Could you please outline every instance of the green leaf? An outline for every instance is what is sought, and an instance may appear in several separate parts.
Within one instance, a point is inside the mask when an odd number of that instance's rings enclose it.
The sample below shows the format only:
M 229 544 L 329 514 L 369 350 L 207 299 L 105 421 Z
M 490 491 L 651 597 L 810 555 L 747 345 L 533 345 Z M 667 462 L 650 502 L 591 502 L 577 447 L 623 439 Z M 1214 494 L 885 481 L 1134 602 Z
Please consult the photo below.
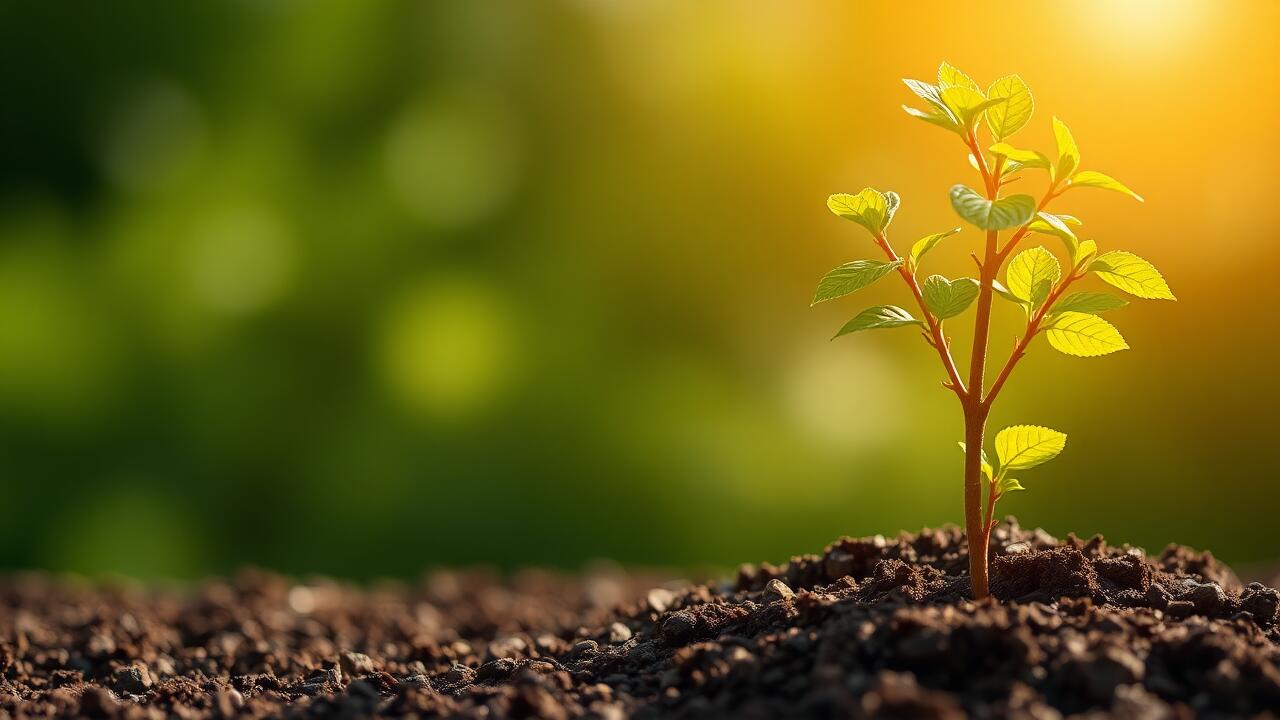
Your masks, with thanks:
M 909 114 L 954 132 L 962 132 L 960 122 L 957 118 L 943 101 L 940 94 L 940 88 L 925 82 L 904 78 L 903 81 L 912 92 L 925 101 L 933 110 L 923 111 L 904 105 L 903 109 Z
M 940 275 L 931 275 L 923 282 L 922 291 L 927 309 L 940 319 L 951 318 L 963 312 L 977 297 L 979 290 L 979 282 L 971 278 L 961 278 L 951 281 Z
M 1001 479 L 997 487 L 997 495 L 1003 495 L 1013 491 L 1021 491 L 1025 489 L 1017 479 L 1009 478 L 1006 477 Z
M 1036 298 L 1040 295 L 1048 296 L 1048 291 L 1042 288 L 1045 284 L 1050 288 L 1061 278 L 1061 268 L 1054 255 L 1042 246 L 1039 246 L 1022 251 L 1011 260 L 1006 271 L 1006 282 L 1010 292 L 1022 300 L 1031 302 L 1033 307 L 1038 306 L 1037 299 L 1043 302 L 1043 297 Z
M 1085 170 L 1077 173 L 1071 177 L 1069 187 L 1092 187 L 1106 189 L 1122 193 L 1130 196 L 1140 202 L 1144 202 L 1144 199 L 1126 186 L 1113 178 L 1100 172 L 1089 170 Z
M 1119 251 L 1112 251 L 1097 257 L 1088 268 L 1109 284 L 1139 298 L 1176 300 L 1167 283 L 1157 269 L 1147 261 L 1131 253 Z
M 908 260 L 908 268 L 913 274 L 918 267 L 920 259 L 926 254 L 943 239 L 961 231 L 961 227 L 957 227 L 951 230 L 926 236 L 915 242 L 911 248 Z
M 1002 284 L 997 280 L 993 279 L 993 291 L 998 295 L 1004 299 L 1027 309 L 1030 306 L 1030 302 L 1017 297 L 1012 293 Z
M 949 114 L 950 110 L 943 101 L 940 94 L 940 88 L 931 84 L 916 80 L 903 78 L 903 81 L 912 92 L 925 101 L 937 111 L 944 114 Z M 950 118 L 954 121 L 954 117 Z
M 905 310 L 899 307 L 890 305 L 868 308 L 844 325 L 833 338 L 860 331 L 873 329 L 892 328 L 915 324 L 924 324 L 919 320 L 915 319 Z
M 849 294 L 873 283 L 903 265 L 904 261 L 900 259 L 890 262 L 871 260 L 857 260 L 843 264 L 826 274 L 820 281 L 812 303 L 816 304 Z
M 988 100 L 980 91 L 961 86 L 951 86 L 942 89 L 940 94 L 943 101 L 951 112 L 953 116 L 959 119 L 960 123 L 966 130 L 974 127 L 983 112 L 995 105 L 1004 104 L 1007 99 L 1001 98 Z
M 1044 212 L 1038 212 L 1036 218 L 1031 221 L 1028 226 L 1028 231 L 1044 234 L 1053 235 L 1062 239 L 1068 251 L 1069 256 L 1074 257 L 1079 245 L 1076 235 L 1068 226 L 1066 221 L 1059 216 Z
M 1019 149 L 1002 142 L 992 145 L 989 149 L 993 154 L 1004 157 L 1008 160 L 1016 162 L 1026 167 L 1050 169 L 1052 164 L 1048 157 L 1037 151 Z
M 1055 235 L 1073 241 L 1077 239 L 1075 234 L 1068 226 L 1067 221 L 1063 217 L 1042 211 L 1038 213 L 1029 225 L 1029 231 Z M 1081 224 L 1077 220 L 1074 224 Z
M 1098 250 L 1096 242 L 1092 239 L 1081 241 L 1072 254 L 1073 269 L 1078 270 L 1091 262 L 1096 255 Z
M 903 110 L 913 117 L 926 121 L 953 132 L 962 133 L 963 130 L 956 120 L 950 117 L 949 113 L 933 112 L 932 113 L 919 110 L 906 105 L 902 105 Z
M 1031 469 L 1055 457 L 1064 449 L 1067 436 L 1063 433 L 1045 427 L 1029 425 L 1019 425 L 1006 428 L 997 433 L 995 439 L 996 452 L 1001 464 L 1002 471 Z
M 958 69 L 944 61 L 940 65 L 938 71 L 938 88 L 943 89 L 955 86 L 965 87 L 981 94 L 981 89 L 977 83 L 964 73 Z
M 984 449 L 980 453 L 981 460 L 980 461 L 983 474 L 990 480 L 994 478 L 994 471 L 992 466 L 989 462 Z M 965 442 L 959 440 L 958 444 L 961 450 L 967 453 L 967 446 Z
M 1020 226 L 1026 223 L 1034 214 L 1036 205 L 1035 199 L 1028 195 L 1015 195 L 999 199 L 993 202 L 987 199 L 975 191 L 963 185 L 954 185 L 950 192 L 950 196 L 953 207 L 962 218 L 983 230 L 1002 230 Z
M 1034 99 L 1028 87 L 1017 74 L 998 79 L 989 88 L 987 94 L 988 98 L 1006 98 L 1005 104 L 995 106 L 987 111 L 986 120 L 994 138 L 998 141 L 1013 135 L 1027 124 L 1034 112 Z
M 872 188 L 865 188 L 856 195 L 841 193 L 830 195 L 826 204 L 834 214 L 860 224 L 874 236 L 880 235 L 890 221 L 889 202 L 885 195 Z
M 1069 178 L 1080 163 L 1080 152 L 1070 131 L 1065 124 L 1056 117 L 1053 117 L 1053 129 L 1056 141 L 1058 153 L 1058 159 L 1055 178 Z
M 1128 349 L 1127 343 L 1115 327 L 1098 316 L 1079 312 L 1069 311 L 1056 314 L 1052 319 L 1046 330 L 1046 335 L 1051 346 L 1065 354 L 1081 357 L 1096 357 Z
M 886 207 L 886 215 L 883 228 L 887 228 L 890 225 L 900 205 L 901 200 L 899 195 L 895 192 L 891 191 L 886 191 L 884 195 Z
M 1056 313 L 1065 312 L 1074 312 L 1090 314 L 1095 314 L 1127 306 L 1128 301 L 1109 293 L 1099 292 L 1075 292 L 1061 299 L 1053 306 L 1052 312 Z

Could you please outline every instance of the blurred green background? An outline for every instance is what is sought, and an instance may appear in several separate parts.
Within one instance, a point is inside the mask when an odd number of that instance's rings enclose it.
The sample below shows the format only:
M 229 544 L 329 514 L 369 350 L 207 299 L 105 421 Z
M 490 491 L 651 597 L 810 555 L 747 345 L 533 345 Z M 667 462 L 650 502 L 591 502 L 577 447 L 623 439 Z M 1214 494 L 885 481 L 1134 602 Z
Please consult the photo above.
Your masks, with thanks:
M 859 229 L 825 210 L 826 195 L 872 185 L 902 193 L 895 244 L 958 224 L 945 195 L 953 182 L 977 183 L 955 138 L 903 114 L 903 76 L 929 78 L 944 58 L 985 82 L 1018 71 L 1036 93 L 1038 112 L 1017 144 L 1049 150 L 1052 114 L 1071 124 L 1088 167 L 1113 174 L 1147 197 L 1145 206 L 1103 191 L 1074 191 L 1059 201 L 1104 248 L 1132 250 L 1161 266 L 1181 301 L 1137 303 L 1111 316 L 1135 349 L 1097 360 L 1066 358 L 1039 341 L 998 405 L 993 425 L 1039 422 L 1070 433 L 1063 458 L 1025 476 L 1027 491 L 1000 508 L 1057 534 L 1101 532 L 1154 549 L 1179 540 L 1245 565 L 1280 558 L 1275 328 L 1276 193 L 1280 4 L 1159 1 L 985 4 L 957 14 L 952 3 L 568 0 L 120 2 L 0 2 L 0 566 L 170 576 L 223 572 L 243 563 L 356 577 L 414 574 L 431 564 L 578 565 L 593 557 L 667 566 L 783 559 L 846 534 L 892 533 L 961 519 L 959 412 L 931 352 L 908 330 L 827 339 L 865 304 L 908 301 L 896 282 L 810 310 L 811 288 L 828 268 L 875 252 Z M 970 274 L 968 231 L 932 255 L 929 271 Z M 1015 312 L 1003 307 L 992 351 L 1002 361 L 1017 330 Z

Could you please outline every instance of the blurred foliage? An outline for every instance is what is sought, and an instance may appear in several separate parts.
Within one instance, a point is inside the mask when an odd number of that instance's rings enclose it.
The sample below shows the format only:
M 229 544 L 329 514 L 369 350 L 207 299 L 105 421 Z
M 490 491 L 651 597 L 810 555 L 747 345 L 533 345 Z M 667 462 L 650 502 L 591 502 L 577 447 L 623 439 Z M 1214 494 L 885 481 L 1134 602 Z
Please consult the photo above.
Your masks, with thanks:
M 251 0 L 0 4 L 0 566 L 190 576 L 251 562 L 297 572 L 410 575 L 434 563 L 576 564 L 602 555 L 633 563 L 735 563 L 815 550 L 839 534 L 887 533 L 961 518 L 959 416 L 925 347 L 910 333 L 826 340 L 857 308 L 838 302 L 807 308 L 812 283 L 827 269 L 870 252 L 863 237 L 822 207 L 827 194 L 873 185 L 901 192 L 897 244 L 956 224 L 945 190 L 973 173 L 946 139 L 902 114 L 902 76 L 927 76 L 943 58 L 987 79 L 1018 71 L 1035 89 L 1038 111 L 1020 142 L 1050 149 L 1049 115 L 1068 118 L 1090 166 L 1116 173 L 1149 200 L 1144 207 L 1102 192 L 1069 198 L 1089 234 L 1152 259 L 1167 273 L 1181 302 L 1120 310 L 1133 351 L 1098 360 L 1107 372 L 1090 373 L 1041 347 L 1025 363 L 993 425 L 1040 422 L 1070 433 L 1068 451 L 1004 509 L 1056 533 L 1100 531 L 1156 549 L 1171 540 L 1211 547 L 1225 559 L 1250 563 L 1280 556 L 1272 524 L 1280 499 L 1271 434 L 1280 343 L 1254 308 L 1269 307 L 1280 210 L 1271 199 L 1280 152 L 1275 34 L 1280 6 L 1257 0 L 1221 12 L 1208 0 L 988 4 L 961 15 L 934 3 L 759 3 L 601 0 L 382 2 Z M 965 232 L 929 256 L 938 267 L 963 268 L 974 233 Z M 1011 315 L 993 336 L 997 357 L 1016 329 Z M 902 302 L 889 284 L 861 300 Z M 1026 29 L 989 43 L 992 27 Z M 1032 385 L 1042 388 L 1034 406 L 1020 404 Z

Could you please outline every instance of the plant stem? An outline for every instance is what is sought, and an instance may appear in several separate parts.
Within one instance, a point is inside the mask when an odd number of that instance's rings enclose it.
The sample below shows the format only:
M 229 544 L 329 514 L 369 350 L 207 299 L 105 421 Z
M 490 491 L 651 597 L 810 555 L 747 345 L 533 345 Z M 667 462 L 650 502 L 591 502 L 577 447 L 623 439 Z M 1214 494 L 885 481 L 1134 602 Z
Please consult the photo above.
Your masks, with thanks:
M 962 403 L 966 401 L 967 392 L 950 351 L 949 343 L 942 330 L 941 322 L 929 311 L 914 273 L 902 265 L 897 269 L 911 291 L 929 328 L 925 338 L 936 350 L 948 374 L 949 379 L 945 386 L 955 392 Z M 901 260 L 883 234 L 875 235 L 875 240 L 892 263 Z
M 1018 342 L 981 403 L 989 410 L 991 405 L 1009 377 L 1016 364 L 1025 354 L 1028 346 L 1033 337 L 1041 330 L 1040 325 L 1053 305 L 1067 288 L 1076 280 L 1080 279 L 1084 274 L 1076 274 L 1074 267 L 1071 272 L 1055 287 L 1035 314 L 1030 318 L 1024 335 Z
M 980 600 L 989 594 L 987 564 L 988 536 L 984 529 L 982 501 L 982 454 L 989 408 L 983 401 L 984 378 L 995 280 L 1002 260 L 998 248 L 998 231 L 987 230 L 984 257 L 981 263 L 974 334 L 969 375 L 968 392 L 964 400 L 965 440 L 966 444 L 964 489 L 966 532 L 969 548 L 969 564 L 973 597 Z M 984 155 L 979 148 L 974 133 L 970 132 L 965 140 L 976 159 L 983 178 L 988 200 L 996 201 L 999 191 L 998 174 L 989 170 Z

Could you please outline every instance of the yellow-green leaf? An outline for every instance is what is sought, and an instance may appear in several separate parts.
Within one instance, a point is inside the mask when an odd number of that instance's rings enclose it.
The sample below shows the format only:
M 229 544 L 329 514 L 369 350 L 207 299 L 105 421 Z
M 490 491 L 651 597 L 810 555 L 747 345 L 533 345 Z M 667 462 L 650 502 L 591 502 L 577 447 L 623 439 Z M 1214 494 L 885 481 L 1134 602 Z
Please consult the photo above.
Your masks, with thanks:
M 939 319 L 951 318 L 963 312 L 977 297 L 979 290 L 979 282 L 971 278 L 962 278 L 952 281 L 940 275 L 931 275 L 923 282 L 922 293 L 927 308 Z
M 963 185 L 954 185 L 950 192 L 950 196 L 953 207 L 962 218 L 981 229 L 988 230 L 1001 230 L 1020 226 L 1026 223 L 1035 212 L 1036 202 L 1034 198 L 1028 195 L 1012 195 L 992 202 L 973 190 Z
M 908 260 L 908 268 L 913 274 L 918 267 L 921 258 L 926 254 L 943 239 L 961 231 L 961 227 L 957 227 L 951 230 L 926 236 L 915 242 L 911 248 Z
M 1051 346 L 1065 354 L 1081 357 L 1094 357 L 1108 354 L 1129 348 L 1127 343 L 1115 327 L 1096 315 L 1068 311 L 1054 315 L 1046 330 L 1046 335 Z
M 1090 263 L 1097 254 L 1098 250 L 1096 242 L 1090 239 L 1080 242 L 1072 253 L 1073 268 L 1078 270 Z
M 993 291 L 1002 298 L 1029 310 L 1030 302 L 1019 298 L 1012 293 L 1002 284 L 997 280 L 993 279 Z
M 926 121 L 953 132 L 961 133 L 963 130 L 956 120 L 949 115 L 949 110 L 947 113 L 937 112 L 926 112 L 906 105 L 902 105 L 903 110 L 913 117 Z
M 1017 479 L 1009 478 L 1002 478 L 998 485 L 997 492 L 998 495 L 1003 495 L 1015 491 L 1021 491 L 1025 489 Z
M 893 328 L 916 324 L 922 324 L 920 320 L 915 319 L 909 312 L 899 307 L 891 305 L 885 305 L 868 308 L 844 325 L 833 338 L 860 331 L 874 329 Z
M 1039 295 L 1047 295 L 1046 286 L 1050 288 L 1061 278 L 1061 268 L 1054 255 L 1042 246 L 1023 250 L 1011 260 L 1006 271 L 1006 285 L 1011 293 L 1022 300 L 1038 305 L 1035 301 Z
M 1142 197 L 1123 184 L 1111 177 L 1101 172 L 1086 170 L 1077 173 L 1071 177 L 1069 187 L 1093 187 L 1111 190 L 1128 195 L 1140 202 L 1144 201 Z
M 1034 109 L 1034 99 L 1028 87 L 1017 74 L 998 79 L 988 88 L 987 97 L 992 99 L 1005 98 L 1006 103 L 991 107 L 987 112 L 986 120 L 994 138 L 999 141 L 1009 137 L 1025 126 L 1032 116 Z
M 1056 215 L 1044 212 L 1038 212 L 1036 218 L 1031 221 L 1028 226 L 1029 231 L 1059 237 L 1067 249 L 1069 257 L 1074 257 L 1078 249 L 1079 242 L 1074 232 L 1069 228 L 1066 220 Z M 1079 225 L 1079 220 L 1074 223 Z
M 1158 270 L 1146 260 L 1131 253 L 1119 251 L 1112 251 L 1097 257 L 1089 266 L 1089 270 L 1096 273 L 1102 280 L 1138 298 L 1176 300 L 1167 283 Z
M 846 263 L 834 269 L 822 278 L 819 284 L 812 305 L 846 295 L 874 283 L 902 265 L 904 261 L 900 259 L 890 262 L 871 260 L 859 260 Z
M 1053 306 L 1052 311 L 1056 313 L 1069 311 L 1090 314 L 1095 314 L 1127 306 L 1128 301 L 1109 293 L 1097 292 L 1076 292 L 1061 299 Z
M 956 86 L 964 87 L 975 91 L 981 94 L 981 89 L 975 81 L 958 69 L 944 61 L 940 65 L 938 71 L 938 87 L 941 89 Z
M 865 188 L 856 195 L 841 193 L 830 195 L 826 204 L 834 214 L 860 224 L 873 235 L 879 235 L 887 225 L 890 218 L 888 201 L 885 195 L 872 188 Z
M 1055 178 L 1068 178 L 1080 165 L 1080 152 L 1071 132 L 1063 122 L 1054 116 L 1053 121 L 1053 127 L 1058 153 L 1058 159 Z
M 989 149 L 992 153 L 1018 163 L 1025 167 L 1048 169 L 1052 168 L 1052 163 L 1047 156 L 1037 151 L 1019 149 L 1008 144 L 1003 142 L 992 145 Z
M 995 439 L 995 447 L 1002 471 L 1031 469 L 1056 457 L 1064 449 L 1067 437 L 1064 433 L 1040 426 L 1028 425 L 1019 425 L 1006 428 L 997 433 Z
M 989 462 L 984 449 L 980 453 L 980 463 L 983 474 L 990 480 L 994 478 L 994 471 L 992 466 Z M 965 442 L 961 441 L 957 443 L 961 450 L 967 453 L 967 446 Z
M 984 111 L 995 105 L 1003 104 L 1007 101 L 1003 98 L 988 100 L 980 91 L 957 85 L 944 88 L 940 91 L 941 98 L 951 112 L 965 129 L 973 128 Z

